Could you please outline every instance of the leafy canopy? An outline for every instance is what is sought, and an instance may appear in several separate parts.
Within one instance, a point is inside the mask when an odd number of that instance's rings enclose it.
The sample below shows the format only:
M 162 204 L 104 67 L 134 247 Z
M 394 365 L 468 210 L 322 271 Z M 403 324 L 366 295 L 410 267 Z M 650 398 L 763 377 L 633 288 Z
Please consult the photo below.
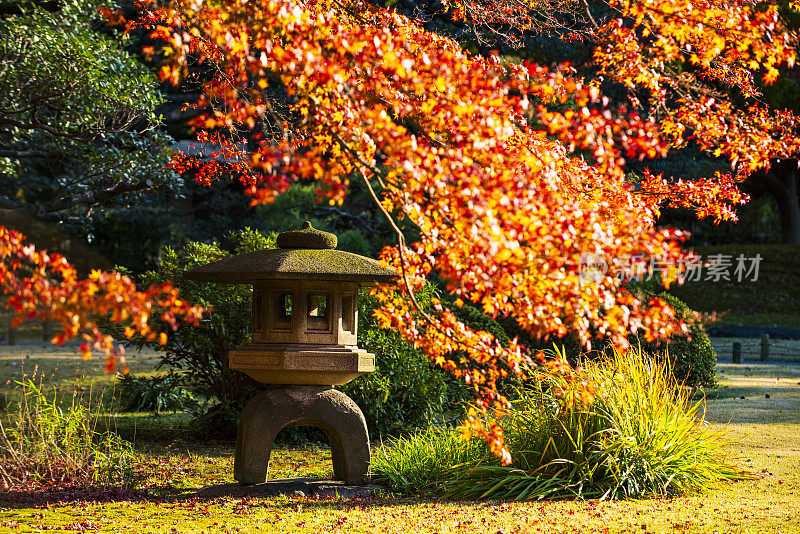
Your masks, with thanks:
M 720 220 L 733 217 L 732 205 L 744 200 L 731 176 L 718 174 L 706 180 L 673 183 L 648 175 L 636 185 L 625 178 L 624 159 L 662 156 L 679 138 L 674 123 L 700 131 L 708 105 L 694 96 L 661 122 L 609 106 L 595 85 L 576 78 L 568 65 L 554 70 L 539 65 L 504 63 L 497 57 L 466 54 L 455 41 L 433 33 L 398 13 L 360 1 L 303 3 L 279 0 L 208 2 L 177 0 L 145 14 L 144 21 L 169 45 L 159 77 L 177 84 L 187 75 L 190 59 L 212 64 L 218 73 L 206 83 L 199 106 L 207 111 L 194 121 L 202 139 L 223 144 L 226 161 L 241 173 L 255 204 L 269 202 L 295 180 L 315 180 L 332 205 L 341 202 L 353 179 L 361 180 L 396 231 L 400 245 L 384 249 L 381 258 L 399 268 L 403 281 L 400 288 L 381 287 L 375 294 L 383 306 L 375 315 L 382 326 L 397 329 L 436 362 L 474 387 L 479 399 L 465 426 L 488 440 L 493 451 L 508 460 L 500 428 L 481 417 L 479 411 L 503 411 L 508 402 L 495 385 L 507 370 L 521 374 L 533 361 L 515 341 L 503 347 L 490 333 L 467 328 L 443 303 L 435 300 L 433 312 L 423 311 L 413 297 L 431 271 L 444 279 L 457 304 L 470 300 L 492 316 L 513 316 L 524 330 L 536 336 L 574 332 L 587 346 L 592 336 L 605 336 L 624 347 L 629 331 L 642 331 L 649 340 L 687 329 L 665 302 L 657 298 L 646 306 L 622 288 L 616 267 L 589 284 L 579 276 L 581 254 L 589 252 L 607 257 L 657 257 L 676 266 L 681 259 L 680 232 L 656 228 L 654 222 L 663 204 L 685 205 Z M 671 94 L 659 92 L 663 85 L 675 90 L 710 76 L 749 91 L 747 72 L 764 68 L 769 81 L 780 63 L 794 61 L 794 50 L 771 8 L 759 11 L 748 2 L 733 2 L 724 9 L 679 2 L 612 2 L 608 4 L 622 16 L 595 30 L 602 43 L 595 52 L 597 63 L 629 85 L 651 90 L 653 106 L 666 105 Z M 500 21 L 527 29 L 533 24 L 514 3 L 500 2 L 453 2 L 457 18 L 495 11 Z M 220 164 L 175 159 L 175 168 L 196 167 L 205 181 L 220 175 Z M 394 220 L 410 220 L 419 230 L 420 240 L 407 245 Z M 688 74 L 674 72 L 686 50 L 694 50 L 688 60 L 706 70 Z M 288 103 L 271 98 L 270 87 L 279 84 L 288 95 Z M 756 140 L 739 134 L 741 146 L 729 148 L 743 154 Z M 667 284 L 679 275 L 673 266 L 663 274 Z M 581 398 L 592 400 L 589 387 Z
M 646 305 L 623 289 L 619 266 L 587 283 L 580 275 L 581 254 L 589 252 L 609 258 L 639 256 L 679 265 L 682 233 L 654 226 L 662 205 L 682 205 L 719 220 L 733 217 L 732 205 L 744 201 L 735 184 L 743 176 L 718 174 L 703 180 L 672 183 L 649 175 L 634 183 L 624 173 L 625 159 L 661 156 L 691 135 L 752 171 L 778 151 L 793 147 L 785 115 L 756 106 L 740 112 L 717 96 L 717 84 L 738 88 L 744 97 L 753 97 L 752 73 L 762 71 L 768 83 L 780 65 L 794 63 L 794 37 L 784 30 L 775 10 L 742 0 L 719 3 L 657 0 L 606 2 L 613 16 L 601 21 L 586 13 L 599 43 L 594 60 L 611 76 L 648 94 L 650 118 L 629 112 L 642 104 L 634 97 L 629 108 L 611 108 L 596 86 L 576 77 L 568 65 L 550 69 L 539 65 L 506 63 L 494 56 L 465 53 L 458 44 L 393 11 L 364 2 L 218 1 L 175 0 L 145 11 L 140 21 L 165 42 L 159 78 L 176 84 L 189 74 L 188 65 L 200 61 L 216 74 L 205 83 L 198 107 L 204 111 L 193 123 L 201 140 L 222 144 L 214 159 L 199 162 L 180 156 L 172 164 L 178 171 L 192 166 L 206 183 L 232 171 L 246 183 L 254 204 L 269 202 L 296 180 L 314 180 L 333 206 L 341 202 L 352 180 L 360 180 L 397 234 L 398 246 L 385 248 L 381 257 L 402 272 L 402 285 L 374 291 L 383 308 L 375 313 L 381 326 L 393 328 L 475 389 L 479 401 L 465 423 L 465 432 L 484 436 L 493 452 L 510 462 L 501 427 L 480 415 L 502 413 L 509 404 L 495 383 L 508 372 L 522 374 L 535 363 L 515 340 L 504 346 L 491 333 L 466 327 L 441 300 L 428 312 L 414 298 L 430 272 L 442 277 L 458 305 L 470 300 L 491 316 L 511 316 L 534 337 L 575 332 L 587 346 L 593 336 L 607 337 L 624 347 L 629 331 L 643 332 L 648 340 L 687 330 L 664 300 L 654 299 Z M 536 24 L 526 5 L 504 0 L 448 3 L 454 16 L 495 29 L 502 23 L 523 32 Z M 576 382 L 580 402 L 591 402 L 594 389 L 562 361 L 547 364 Z M 396 223 L 400 219 L 418 229 L 419 239 L 407 245 Z M 538 2 L 533 7 L 554 13 L 576 2 Z M 663 273 L 667 284 L 680 275 L 673 266 Z

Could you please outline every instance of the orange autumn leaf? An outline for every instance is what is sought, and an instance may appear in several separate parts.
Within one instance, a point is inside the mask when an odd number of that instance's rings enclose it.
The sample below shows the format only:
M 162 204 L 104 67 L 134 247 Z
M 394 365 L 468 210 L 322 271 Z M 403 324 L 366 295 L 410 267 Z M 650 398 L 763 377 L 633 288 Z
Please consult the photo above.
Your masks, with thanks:
M 177 328 L 180 321 L 195 325 L 203 315 L 204 309 L 179 300 L 177 289 L 169 284 L 155 285 L 140 292 L 128 277 L 115 272 L 92 271 L 87 279 L 81 279 L 74 267 L 62 255 L 37 250 L 33 245 L 26 243 L 23 235 L 0 225 L 0 285 L 7 296 L 6 307 L 12 311 L 17 322 L 30 321 L 46 321 L 58 324 L 62 330 L 50 340 L 55 344 L 63 344 L 70 340 L 78 338 L 85 340 L 78 349 L 84 359 L 90 359 L 94 349 L 110 356 L 114 350 L 113 337 L 101 331 L 96 321 L 97 316 L 103 316 L 113 322 L 130 324 L 125 329 L 125 336 L 150 333 L 152 329 L 147 320 L 155 311 L 168 328 Z

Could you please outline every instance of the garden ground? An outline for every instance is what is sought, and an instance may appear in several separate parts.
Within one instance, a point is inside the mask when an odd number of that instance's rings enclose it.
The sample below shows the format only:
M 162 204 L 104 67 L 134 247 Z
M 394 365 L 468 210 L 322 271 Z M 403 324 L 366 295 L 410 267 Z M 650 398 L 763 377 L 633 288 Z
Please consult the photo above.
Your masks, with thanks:
M 0 532 L 399 532 L 692 532 L 800 532 L 800 365 L 718 364 L 721 387 L 709 394 L 707 420 L 727 424 L 733 442 L 728 448 L 734 463 L 759 475 L 758 479 L 728 484 L 706 494 L 662 499 L 609 502 L 585 501 L 528 502 L 465 502 L 380 496 L 364 500 L 314 499 L 302 497 L 197 497 L 197 488 L 232 482 L 233 443 L 201 443 L 162 436 L 156 441 L 136 440 L 141 490 L 125 493 L 112 490 L 90 496 L 78 492 L 0 494 Z M 57 382 L 95 389 L 112 382 L 112 377 L 103 377 L 101 361 L 82 362 L 72 349 L 53 349 L 32 345 L 0 348 L 0 376 L 5 380 L 21 378 L 23 366 L 29 374 L 36 364 Z M 274 453 L 269 476 L 332 476 L 329 451 L 323 447 L 280 449 Z M 155 359 L 151 354 L 129 358 L 134 372 L 151 372 Z M 149 415 L 139 414 L 143 426 L 169 426 L 169 416 L 159 422 Z

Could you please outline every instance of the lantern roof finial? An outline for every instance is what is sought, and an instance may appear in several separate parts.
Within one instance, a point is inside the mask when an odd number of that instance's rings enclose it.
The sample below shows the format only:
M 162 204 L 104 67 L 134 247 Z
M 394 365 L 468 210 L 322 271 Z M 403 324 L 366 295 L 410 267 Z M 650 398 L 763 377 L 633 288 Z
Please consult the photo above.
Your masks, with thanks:
M 337 236 L 331 233 L 315 229 L 309 221 L 305 221 L 301 229 L 286 231 L 278 235 L 277 240 L 277 244 L 280 249 L 306 249 L 329 250 L 336 249 L 337 245 Z

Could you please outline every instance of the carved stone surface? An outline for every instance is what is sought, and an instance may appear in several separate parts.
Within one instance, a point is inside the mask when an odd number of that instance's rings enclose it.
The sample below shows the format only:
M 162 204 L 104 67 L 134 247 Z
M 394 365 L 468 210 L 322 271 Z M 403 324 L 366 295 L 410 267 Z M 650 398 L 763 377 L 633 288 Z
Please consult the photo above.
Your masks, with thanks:
M 234 468 L 234 477 L 240 484 L 260 484 L 266 481 L 272 447 L 276 434 L 285 426 L 314 426 L 319 428 L 327 435 L 331 448 L 335 478 L 351 485 L 363 484 L 367 479 L 370 456 L 368 432 L 364 416 L 354 401 L 343 393 L 329 387 L 311 386 L 301 387 L 278 387 L 259 393 L 246 406 L 239 423 Z
M 270 384 L 311 385 L 335 385 L 344 384 L 363 374 L 375 371 L 375 356 L 354 346 L 294 344 L 250 344 L 230 351 L 230 367 L 245 373 L 257 381 Z

